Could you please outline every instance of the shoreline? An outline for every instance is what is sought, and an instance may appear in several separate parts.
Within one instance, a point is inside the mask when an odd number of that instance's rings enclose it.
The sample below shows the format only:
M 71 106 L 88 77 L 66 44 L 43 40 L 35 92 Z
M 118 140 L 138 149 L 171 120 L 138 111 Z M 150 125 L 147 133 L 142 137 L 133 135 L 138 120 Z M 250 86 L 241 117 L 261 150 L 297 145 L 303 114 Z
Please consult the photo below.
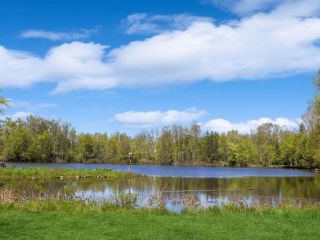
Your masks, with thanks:
M 135 176 L 135 174 L 122 172 L 117 171 L 109 169 L 83 169 L 77 168 L 79 169 L 63 168 L 34 168 L 30 167 L 26 168 L 20 167 L 8 167 L 0 169 L 0 180 L 28 179 L 33 180 L 46 179 L 50 180 L 51 179 L 57 179 L 62 180 L 66 179 L 71 180 L 94 179 L 109 180 L 115 180 L 124 177 Z

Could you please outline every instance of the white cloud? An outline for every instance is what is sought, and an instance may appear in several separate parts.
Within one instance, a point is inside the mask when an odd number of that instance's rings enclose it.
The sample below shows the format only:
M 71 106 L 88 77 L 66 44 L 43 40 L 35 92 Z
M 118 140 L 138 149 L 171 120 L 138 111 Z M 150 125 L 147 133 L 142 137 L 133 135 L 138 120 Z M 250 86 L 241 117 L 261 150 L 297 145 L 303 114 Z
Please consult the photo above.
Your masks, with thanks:
M 113 118 L 114 121 L 121 123 L 131 128 L 149 128 L 154 127 L 169 126 L 175 124 L 181 124 L 190 123 L 197 120 L 203 116 L 207 114 L 206 111 L 195 109 L 197 108 L 191 108 L 181 111 L 175 110 L 171 110 L 163 112 L 159 111 L 153 111 L 143 112 L 131 111 L 115 114 Z
M 207 0 L 206 3 L 211 3 L 216 5 L 230 10 L 235 13 L 239 15 L 245 15 L 254 13 L 254 12 L 266 10 L 274 7 L 282 3 L 288 2 L 291 1 L 292 3 L 292 0 L 223 0 L 225 1 L 217 0 Z
M 153 34 L 175 30 L 184 30 L 188 27 L 195 22 L 211 22 L 212 20 L 211 18 L 207 17 L 194 16 L 186 14 L 174 15 L 150 15 L 146 13 L 136 13 L 128 16 L 122 23 L 123 27 L 124 27 L 127 34 Z
M 243 14 L 252 13 L 256 11 L 265 10 L 270 7 L 274 7 L 273 6 L 282 2 L 285 2 L 282 0 L 258 0 L 260 1 L 254 0 L 239 0 L 241 1 L 236 1 L 236 3 L 233 10 L 237 13 L 243 15 Z
M 9 50 L 2 46 L 0 46 L 0 70 L 1 74 L 0 83 L 0 87 L 6 87 L 10 86 L 17 87 L 24 87 L 29 86 L 34 83 L 39 82 L 45 80 L 41 77 L 45 75 L 45 70 L 42 68 L 44 64 L 42 59 L 31 54 L 26 52 L 19 51 Z
M 206 111 L 195 108 L 192 108 L 181 111 L 175 110 L 163 111 L 131 111 L 115 114 L 112 119 L 115 122 L 123 124 L 127 127 L 132 128 L 149 128 L 167 126 L 171 126 L 174 124 L 189 124 L 194 121 L 198 121 L 208 113 Z M 298 129 L 301 122 L 300 118 L 292 120 L 285 118 L 281 117 L 274 119 L 263 117 L 256 120 L 251 120 L 243 122 L 234 123 L 224 119 L 218 118 L 210 120 L 203 124 L 201 124 L 203 130 L 207 130 L 222 133 L 226 133 L 233 130 L 237 130 L 238 132 L 244 134 L 248 134 L 252 131 L 256 130 L 258 126 L 266 123 L 270 123 L 278 125 L 284 129 L 290 130 L 294 130 Z
M 2 75 L 0 79 L 0 87 L 26 87 L 36 83 L 43 82 L 53 81 L 58 83 L 58 88 L 65 91 L 70 90 L 77 89 L 74 85 L 78 85 L 81 88 L 97 89 L 98 88 L 109 88 L 114 86 L 110 82 L 108 71 L 108 65 L 102 61 L 102 59 L 106 46 L 98 44 L 91 43 L 71 42 L 73 43 L 66 43 L 52 49 L 42 58 L 25 52 L 9 50 L 0 46 L 0 71 Z M 74 87 L 70 89 L 69 85 Z
M 11 118 L 12 120 L 16 120 L 20 119 L 25 120 L 28 116 L 33 115 L 35 115 L 31 112 L 20 111 L 16 112 L 12 114 L 7 115 L 6 113 L 6 115 L 2 115 L 0 116 L 0 120 L 3 120 L 7 118 Z
M 8 99 L 9 101 L 9 106 L 10 108 L 19 109 L 24 109 L 32 111 L 37 110 L 52 108 L 55 108 L 56 106 L 56 104 L 48 103 L 39 103 L 35 104 L 27 101 L 22 101 L 18 100 Z
M 20 112 L 16 112 L 11 115 L 9 115 L 10 118 L 15 119 L 24 119 L 31 115 L 33 115 L 33 114 L 32 112 L 28 112 L 18 111 Z
M 261 13 L 219 25 L 206 21 L 195 21 L 183 30 L 174 30 L 160 33 L 140 41 L 134 41 L 120 47 L 108 50 L 106 46 L 90 42 L 86 43 L 76 42 L 66 43 L 53 48 L 43 57 L 33 55 L 29 53 L 11 50 L 0 46 L 0 87 L 25 87 L 40 82 L 57 82 L 56 92 L 70 91 L 80 89 L 107 89 L 119 87 L 129 87 L 154 86 L 168 84 L 190 83 L 199 81 L 208 80 L 219 82 L 243 79 L 252 80 L 290 75 L 298 73 L 315 71 L 320 65 L 320 47 L 316 44 L 320 39 L 320 19 L 318 15 L 320 8 L 320 1 L 310 0 L 304 0 L 280 5 L 270 13 Z
M 83 39 L 88 38 L 92 33 L 96 32 L 96 29 L 83 29 L 77 32 L 61 32 L 49 31 L 38 29 L 32 29 L 24 31 L 23 31 L 20 36 L 22 38 L 42 38 L 47 39 L 53 41 L 67 41 Z
M 273 120 L 274 119 L 266 118 L 264 117 L 257 120 L 251 120 L 246 122 L 234 123 L 224 119 L 213 119 L 204 124 L 204 128 L 213 131 L 221 133 L 226 133 L 233 130 L 237 130 L 240 133 L 244 134 L 248 134 L 252 131 L 256 130 L 258 126 L 259 126 L 265 123 L 270 123 L 278 125 L 285 129 L 290 130 L 294 130 L 298 128 L 300 123 L 301 123 L 301 119 L 291 120 L 290 120 L 286 118 L 277 118 Z

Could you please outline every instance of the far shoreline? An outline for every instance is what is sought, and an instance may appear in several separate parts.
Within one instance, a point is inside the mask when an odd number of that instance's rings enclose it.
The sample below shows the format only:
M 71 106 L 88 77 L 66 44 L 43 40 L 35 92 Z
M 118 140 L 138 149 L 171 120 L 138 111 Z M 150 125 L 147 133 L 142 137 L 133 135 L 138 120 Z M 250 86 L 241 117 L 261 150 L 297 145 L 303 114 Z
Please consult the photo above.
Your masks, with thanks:
M 159 164 L 151 162 L 135 163 L 130 164 L 128 163 L 123 162 L 115 163 L 109 163 L 103 162 L 99 163 L 95 162 L 94 163 L 86 162 L 78 163 L 80 162 L 74 162 L 58 161 L 56 162 L 7 162 L 6 164 L 12 165 L 19 164 L 57 164 L 59 165 L 68 164 L 99 165 L 108 165 L 139 166 L 157 166 L 188 167 L 202 167 L 225 168 L 233 168 L 264 169 L 278 169 L 299 170 L 303 170 L 318 173 L 320 172 L 320 170 L 316 168 L 307 168 L 291 167 L 283 165 L 276 165 L 264 166 L 258 165 L 236 166 L 230 166 L 223 162 L 215 163 L 206 163 L 188 162 L 172 164 Z

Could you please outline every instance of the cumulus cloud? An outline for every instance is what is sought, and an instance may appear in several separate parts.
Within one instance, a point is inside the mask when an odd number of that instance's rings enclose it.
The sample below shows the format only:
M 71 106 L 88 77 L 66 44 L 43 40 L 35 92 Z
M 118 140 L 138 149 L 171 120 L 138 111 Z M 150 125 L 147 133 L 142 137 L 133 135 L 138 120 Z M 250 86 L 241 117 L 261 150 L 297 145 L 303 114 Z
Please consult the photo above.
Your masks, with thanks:
M 110 78 L 109 69 L 108 65 L 101 60 L 104 54 L 105 46 L 99 44 L 89 43 L 73 42 L 63 44 L 57 47 L 52 48 L 44 57 L 35 56 L 29 53 L 10 50 L 0 46 L 0 70 L 2 74 L 0 81 L 0 87 L 25 87 L 40 82 L 46 82 L 53 81 L 58 83 L 57 91 L 64 91 L 73 90 L 79 88 L 97 89 L 115 87 Z
M 40 82 L 57 82 L 56 93 L 81 89 L 107 89 L 119 87 L 129 87 L 154 86 L 168 84 L 190 83 L 206 80 L 219 82 L 244 79 L 252 80 L 290 75 L 298 73 L 315 71 L 320 65 L 320 48 L 318 43 L 320 39 L 320 19 L 318 15 L 320 8 L 320 1 L 310 0 L 285 3 L 279 6 L 269 13 L 260 13 L 234 21 L 229 22 L 218 25 L 213 22 L 205 21 L 195 21 L 183 30 L 174 30 L 162 32 L 140 41 L 134 41 L 120 47 L 111 49 L 107 46 L 90 42 L 86 43 L 78 42 L 65 43 L 49 50 L 45 56 L 36 56 L 30 53 L 12 50 L 0 46 L 0 87 L 25 87 Z
M 298 128 L 300 123 L 301 123 L 301 119 L 291 120 L 290 120 L 286 118 L 280 118 L 272 119 L 263 117 L 257 120 L 251 120 L 246 122 L 234 123 L 224 119 L 213 119 L 204 124 L 204 128 L 211 131 L 222 133 L 226 133 L 233 130 L 237 130 L 240 133 L 244 134 L 248 134 L 252 131 L 256 130 L 258 126 L 259 126 L 266 123 L 270 123 L 278 125 L 285 129 L 290 130 L 294 130 Z
M 151 111 L 143 112 L 131 111 L 115 114 L 113 118 L 115 122 L 121 123 L 131 128 L 148 128 L 155 127 L 168 126 L 179 123 L 180 124 L 190 123 L 197 120 L 203 116 L 207 114 L 205 110 L 199 110 L 195 108 L 191 108 L 182 111 L 174 110 L 170 110 L 162 112 L 160 111 Z
M 195 121 L 199 121 L 199 120 L 208 113 L 206 111 L 195 108 L 191 108 L 181 111 L 176 110 L 160 111 L 131 111 L 120 113 L 115 114 L 112 119 L 115 122 L 123 124 L 127 127 L 132 128 L 149 128 L 167 126 L 171 126 L 174 124 L 189 124 Z M 257 129 L 261 125 L 266 123 L 270 123 L 278 125 L 284 129 L 291 130 L 295 130 L 299 128 L 299 124 L 301 123 L 301 119 L 299 118 L 291 120 L 286 118 L 281 117 L 274 119 L 263 117 L 256 120 L 251 120 L 244 122 L 240 122 L 236 123 L 220 118 L 212 119 L 208 121 L 201 125 L 203 130 L 213 131 L 220 133 L 226 133 L 230 131 L 235 130 L 243 134 L 248 134 Z
M 53 41 L 69 41 L 83 39 L 88 38 L 92 33 L 96 32 L 96 29 L 83 29 L 77 32 L 63 32 L 49 31 L 38 29 L 30 29 L 22 32 L 20 36 L 22 38 L 28 39 L 29 38 L 42 38 L 47 39 Z
M 123 27 L 124 27 L 127 34 L 155 34 L 163 32 L 166 32 L 174 30 L 184 30 L 188 27 L 195 22 L 209 22 L 214 21 L 208 17 L 195 16 L 186 14 L 172 15 L 150 15 L 146 13 L 136 13 L 130 15 L 124 20 L 122 22 Z

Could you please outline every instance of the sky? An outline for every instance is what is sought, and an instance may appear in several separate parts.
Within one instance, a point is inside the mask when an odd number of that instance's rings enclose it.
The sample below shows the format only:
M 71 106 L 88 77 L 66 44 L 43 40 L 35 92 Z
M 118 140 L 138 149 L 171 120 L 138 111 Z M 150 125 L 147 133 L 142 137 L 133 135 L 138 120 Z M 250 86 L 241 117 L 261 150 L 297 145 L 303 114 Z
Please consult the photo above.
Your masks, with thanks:
M 289 129 L 296 129 L 315 91 L 312 81 L 320 64 L 320 0 L 225 0 L 162 0 L 157 1 L 107 0 L 71 0 L 67 1 L 57 0 L 2 0 L 0 10 L 0 94 L 10 100 L 10 106 L 2 117 L 23 118 L 31 114 L 69 122 L 80 132 L 125 132 L 132 134 L 148 129 L 157 129 L 175 124 L 189 125 L 193 122 L 199 123 L 204 130 L 226 132 L 234 129 L 246 134 L 264 122 L 275 123 Z

